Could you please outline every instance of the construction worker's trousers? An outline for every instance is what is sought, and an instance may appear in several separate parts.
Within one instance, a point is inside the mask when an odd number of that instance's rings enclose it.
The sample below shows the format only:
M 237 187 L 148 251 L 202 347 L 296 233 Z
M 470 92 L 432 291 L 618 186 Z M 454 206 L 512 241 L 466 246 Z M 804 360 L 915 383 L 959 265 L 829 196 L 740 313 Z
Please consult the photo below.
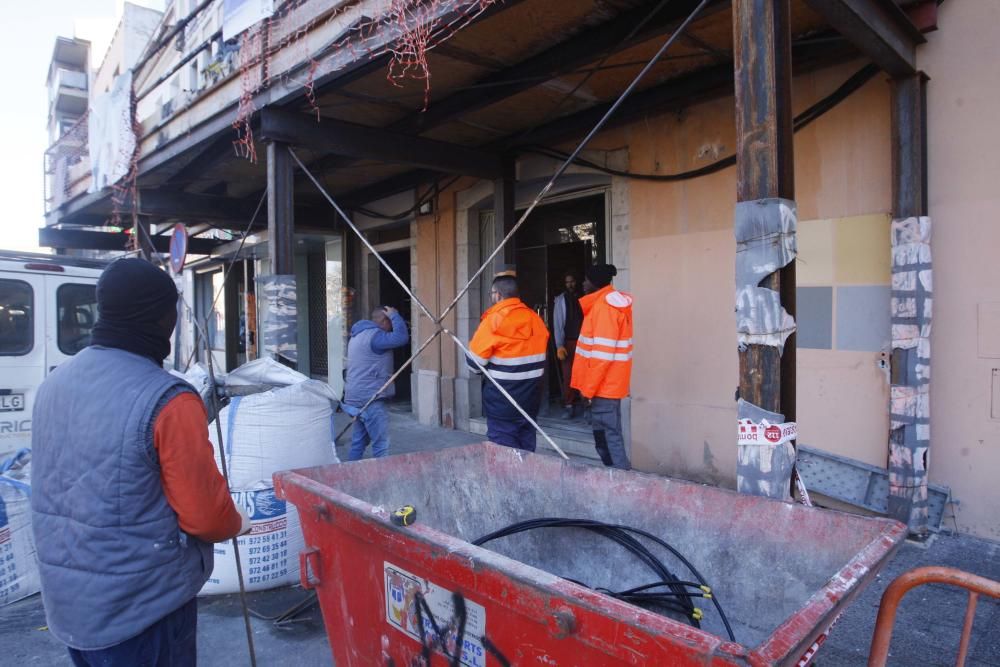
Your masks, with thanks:
M 621 400 L 594 397 L 591 402 L 591 426 L 594 434 L 596 450 L 605 466 L 629 470 L 631 467 L 624 441 L 621 414 Z
M 342 404 L 342 408 L 349 416 L 358 417 L 353 426 L 352 440 L 348 456 L 349 461 L 361 460 L 369 442 L 371 445 L 373 458 L 380 458 L 389 454 L 389 413 L 384 400 L 376 400 L 362 412 L 356 407 Z
M 536 432 L 533 426 L 522 418 L 515 420 L 509 420 L 497 419 L 487 416 L 487 439 L 492 443 L 520 449 L 532 452 L 536 451 Z
M 196 639 L 197 629 L 197 598 L 192 598 L 189 602 L 161 619 L 135 637 L 105 649 L 89 651 L 82 651 L 70 648 L 69 653 L 75 667 L 132 667 L 148 665 L 158 667 L 191 667 L 197 663 Z

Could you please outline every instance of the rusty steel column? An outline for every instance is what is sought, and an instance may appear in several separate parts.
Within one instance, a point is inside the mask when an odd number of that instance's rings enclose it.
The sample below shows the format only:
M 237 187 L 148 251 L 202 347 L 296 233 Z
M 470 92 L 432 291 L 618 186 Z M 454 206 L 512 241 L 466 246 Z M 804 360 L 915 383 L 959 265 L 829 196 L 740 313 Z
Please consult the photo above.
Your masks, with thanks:
M 275 275 L 294 275 L 294 191 L 293 164 L 286 144 L 271 141 L 266 147 L 267 174 L 268 245 L 271 273 Z
M 298 368 L 297 339 L 298 324 L 294 256 L 294 180 L 293 163 L 287 144 L 279 142 L 269 142 L 266 149 L 267 177 L 268 248 L 270 264 L 270 274 L 259 278 L 258 287 L 260 321 L 259 336 L 261 353 L 268 355 L 294 368 Z
M 931 222 L 927 214 L 926 77 L 922 72 L 914 75 L 893 78 L 891 87 L 893 215 L 891 268 L 892 274 L 891 320 L 892 324 L 891 404 L 888 462 L 889 484 L 888 514 L 907 525 L 912 533 L 920 535 L 927 532 L 927 463 L 930 440 L 930 411 L 929 406 L 931 305 L 932 301 Z
M 791 46 L 789 0 L 733 0 L 737 176 L 737 201 L 741 202 L 772 198 L 794 199 L 793 146 L 793 116 L 791 106 Z M 752 345 L 740 353 L 740 397 L 766 410 L 783 413 L 788 420 L 794 420 L 795 394 L 795 346 L 792 338 L 783 354 L 781 347 Z M 784 309 L 794 316 L 795 290 L 794 262 L 763 279 L 761 285 L 779 292 Z
M 490 251 L 501 244 L 506 235 L 516 224 L 515 209 L 516 166 L 515 159 L 511 156 L 504 156 L 501 177 L 494 180 L 494 221 L 493 238 L 489 239 Z M 508 268 L 513 262 L 513 244 L 507 244 L 494 260 L 493 273 L 495 274 Z
M 741 429 L 763 421 L 795 421 L 795 349 L 794 326 L 795 300 L 795 220 L 793 153 L 793 115 L 791 105 L 791 51 L 790 8 L 788 0 L 733 0 L 737 178 L 737 202 L 735 226 L 737 241 L 737 309 L 740 377 L 739 388 Z M 783 449 L 760 447 L 752 449 L 742 447 L 737 473 L 740 491 L 786 498 L 795 454 L 790 444 Z M 783 469 L 782 475 L 766 477 L 771 469 Z

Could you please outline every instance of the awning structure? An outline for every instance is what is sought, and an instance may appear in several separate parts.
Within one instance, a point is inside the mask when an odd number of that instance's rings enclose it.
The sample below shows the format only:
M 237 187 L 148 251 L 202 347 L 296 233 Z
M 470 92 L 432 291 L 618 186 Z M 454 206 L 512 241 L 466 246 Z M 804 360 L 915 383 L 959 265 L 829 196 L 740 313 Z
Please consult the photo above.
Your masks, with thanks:
M 389 57 L 371 47 L 348 53 L 350 31 L 334 25 L 344 4 L 333 0 L 299 0 L 282 9 L 271 30 L 289 33 L 265 63 L 273 70 L 270 84 L 254 86 L 249 119 L 255 155 L 265 156 L 265 139 L 296 145 L 305 162 L 349 209 L 397 192 L 456 174 L 502 179 L 505 159 L 539 148 L 559 148 L 584 134 L 697 3 L 690 0 L 551 3 L 544 0 L 507 0 L 493 3 L 451 2 L 439 10 L 467 17 L 460 31 L 443 35 L 450 24 L 442 23 L 426 57 L 430 80 L 388 79 Z M 176 220 L 242 231 L 267 182 L 264 160 L 252 163 L 234 149 L 236 116 L 243 115 L 237 70 L 164 119 L 144 122 L 138 159 L 137 198 L 118 203 L 143 223 L 167 223 Z M 913 73 L 915 46 L 923 39 L 906 12 L 926 23 L 924 3 L 907 3 L 906 11 L 890 0 L 794 0 L 791 4 L 792 68 L 799 73 L 865 55 L 890 74 Z M 659 62 L 608 124 L 613 127 L 733 92 L 733 14 L 729 1 L 711 0 L 667 56 Z M 49 226 L 101 227 L 114 209 L 111 191 L 74 196 L 48 215 Z M 321 229 L 335 224 L 301 174 L 295 175 L 295 224 Z M 152 65 L 159 53 L 150 47 L 149 61 L 136 68 L 136 96 L 152 91 L 164 74 Z M 50 233 L 42 240 L 60 247 L 79 247 L 81 237 Z M 309 52 L 304 42 L 338 32 L 326 48 Z M 370 33 L 389 45 L 397 36 L 388 25 Z M 180 25 L 159 40 L 166 49 L 185 33 Z M 86 237 L 107 248 L 107 237 Z
M 924 39 L 921 31 L 934 28 L 934 3 L 885 0 L 621 0 L 554 3 L 543 0 L 474 1 L 446 0 L 408 5 L 400 15 L 349 18 L 369 5 L 303 0 L 287 4 L 266 28 L 240 40 L 239 66 L 225 82 L 156 122 L 143 121 L 130 186 L 74 197 L 49 214 L 51 243 L 114 243 L 118 239 L 68 228 L 105 225 L 109 214 L 137 228 L 134 236 L 155 250 L 173 219 L 249 234 L 264 226 L 252 216 L 266 197 L 269 267 L 275 279 L 290 279 L 294 295 L 294 235 L 297 230 L 336 231 L 349 227 L 395 278 L 395 274 L 352 223 L 349 213 L 386 196 L 464 176 L 494 182 L 495 239 L 493 253 L 442 313 L 433 313 L 399 280 L 436 329 L 415 354 L 441 334 L 464 346 L 442 323 L 467 288 L 501 253 L 503 245 L 554 183 L 550 179 L 523 215 L 515 217 L 516 157 L 535 152 L 556 159 L 558 179 L 595 133 L 727 95 L 735 98 L 736 144 L 734 153 L 705 168 L 737 168 L 736 241 L 752 243 L 757 232 L 778 237 L 790 251 L 752 276 L 736 287 L 740 325 L 740 417 L 751 421 L 795 425 L 795 345 L 784 346 L 795 325 L 793 134 L 881 70 L 893 79 L 894 214 L 900 218 L 926 216 L 921 100 L 924 78 L 916 69 L 916 48 Z M 926 472 L 915 468 L 917 439 L 900 433 L 890 473 L 890 509 L 917 532 L 926 521 Z M 856 59 L 865 65 L 828 99 L 793 117 L 791 95 L 792 76 Z M 138 103 L 165 78 L 140 67 L 136 79 Z M 785 498 L 787 482 L 754 478 L 760 492 Z M 773 461 L 747 460 L 746 473 L 774 469 Z M 700 173 L 656 176 L 681 180 Z

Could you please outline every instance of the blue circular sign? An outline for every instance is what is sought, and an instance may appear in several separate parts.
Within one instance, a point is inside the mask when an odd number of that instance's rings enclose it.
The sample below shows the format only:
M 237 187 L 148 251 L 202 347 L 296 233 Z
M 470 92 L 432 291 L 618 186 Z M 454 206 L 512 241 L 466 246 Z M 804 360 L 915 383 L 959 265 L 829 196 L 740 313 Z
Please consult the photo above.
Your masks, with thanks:
M 172 232 L 169 250 L 170 252 L 170 265 L 174 272 L 179 274 L 183 269 L 185 262 L 188 249 L 188 233 L 184 224 L 175 224 Z

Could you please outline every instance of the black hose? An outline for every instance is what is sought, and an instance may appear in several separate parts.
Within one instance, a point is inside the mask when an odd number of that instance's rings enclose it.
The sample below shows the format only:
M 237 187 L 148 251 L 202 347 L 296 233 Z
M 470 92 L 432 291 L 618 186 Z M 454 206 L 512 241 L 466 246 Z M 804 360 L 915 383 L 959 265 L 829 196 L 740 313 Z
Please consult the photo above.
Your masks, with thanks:
M 473 544 L 479 546 L 496 539 L 539 528 L 581 528 L 603 536 L 618 543 L 643 562 L 660 577 L 660 581 L 617 592 L 599 588 L 594 590 L 633 604 L 654 606 L 683 614 L 695 627 L 699 627 L 700 612 L 695 609 L 691 599 L 699 597 L 711 599 L 732 641 L 736 641 L 731 625 L 718 599 L 705 579 L 689 560 L 670 544 L 655 535 L 632 527 L 584 519 L 540 518 L 516 523 L 478 538 Z M 679 580 L 655 555 L 632 535 L 644 537 L 665 548 L 681 562 L 694 576 L 698 583 Z M 645 592 L 656 588 L 667 588 L 667 591 Z M 701 591 L 690 591 L 692 587 Z

